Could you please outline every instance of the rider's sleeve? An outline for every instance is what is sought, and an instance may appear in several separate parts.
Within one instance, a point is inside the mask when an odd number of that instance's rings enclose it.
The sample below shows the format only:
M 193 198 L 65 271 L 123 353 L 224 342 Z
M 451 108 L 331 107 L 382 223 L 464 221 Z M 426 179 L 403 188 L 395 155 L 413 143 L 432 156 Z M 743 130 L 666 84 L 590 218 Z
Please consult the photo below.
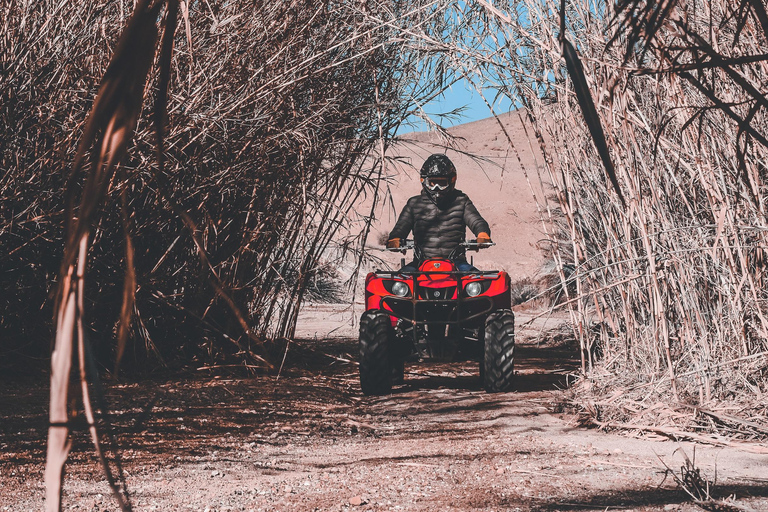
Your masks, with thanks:
M 484 232 L 490 235 L 490 226 L 480 214 L 470 199 L 467 196 L 464 212 L 464 217 L 465 223 L 476 236 L 480 233 Z
M 413 206 L 413 200 L 411 199 L 406 204 L 401 212 L 397 222 L 389 235 L 389 239 L 398 238 L 405 239 L 413 228 L 414 221 Z

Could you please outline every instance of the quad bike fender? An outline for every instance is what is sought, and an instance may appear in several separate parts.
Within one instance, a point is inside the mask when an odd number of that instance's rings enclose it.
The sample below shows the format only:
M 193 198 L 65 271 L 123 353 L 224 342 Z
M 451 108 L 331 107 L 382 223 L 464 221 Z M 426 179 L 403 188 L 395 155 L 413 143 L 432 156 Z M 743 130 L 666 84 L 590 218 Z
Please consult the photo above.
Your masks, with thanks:
M 390 294 L 385 288 L 383 284 L 383 280 L 377 277 L 375 273 L 371 272 L 366 275 L 365 293 L 366 311 L 381 309 L 381 298 Z
M 510 276 L 505 272 L 500 272 L 498 278 L 492 281 L 487 291 L 482 295 L 486 295 L 492 298 L 496 309 L 511 309 Z

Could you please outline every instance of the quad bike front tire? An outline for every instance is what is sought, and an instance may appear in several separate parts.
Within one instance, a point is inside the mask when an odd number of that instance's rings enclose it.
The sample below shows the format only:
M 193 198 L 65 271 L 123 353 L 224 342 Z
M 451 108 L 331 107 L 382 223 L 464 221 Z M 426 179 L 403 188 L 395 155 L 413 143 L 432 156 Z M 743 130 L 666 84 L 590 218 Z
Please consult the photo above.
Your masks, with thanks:
M 393 364 L 392 354 L 394 334 L 389 315 L 381 310 L 369 310 L 362 315 L 360 323 L 359 346 L 359 373 L 362 392 L 366 395 L 383 395 L 391 392 L 396 369 Z
M 481 378 L 484 389 L 491 393 L 512 391 L 514 372 L 514 348 L 515 344 L 514 321 L 514 313 L 510 310 L 503 309 L 491 313 L 486 319 L 484 335 L 484 355 L 481 364 Z

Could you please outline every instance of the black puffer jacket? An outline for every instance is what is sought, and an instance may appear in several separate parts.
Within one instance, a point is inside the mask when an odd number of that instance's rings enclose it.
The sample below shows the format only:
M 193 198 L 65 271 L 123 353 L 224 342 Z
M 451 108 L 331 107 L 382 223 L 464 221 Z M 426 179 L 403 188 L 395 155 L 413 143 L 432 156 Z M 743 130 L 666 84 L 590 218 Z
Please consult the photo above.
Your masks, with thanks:
M 422 193 L 409 199 L 402 211 L 395 226 L 391 232 L 390 238 L 406 238 L 411 231 L 416 245 L 421 248 L 423 258 L 448 258 L 460 242 L 464 241 L 467 226 L 476 235 L 482 232 L 490 234 L 490 229 L 488 224 L 479 213 L 468 196 L 459 190 L 454 190 L 452 195 L 435 204 L 425 190 Z M 460 258 L 464 256 L 464 251 L 457 251 L 456 255 Z

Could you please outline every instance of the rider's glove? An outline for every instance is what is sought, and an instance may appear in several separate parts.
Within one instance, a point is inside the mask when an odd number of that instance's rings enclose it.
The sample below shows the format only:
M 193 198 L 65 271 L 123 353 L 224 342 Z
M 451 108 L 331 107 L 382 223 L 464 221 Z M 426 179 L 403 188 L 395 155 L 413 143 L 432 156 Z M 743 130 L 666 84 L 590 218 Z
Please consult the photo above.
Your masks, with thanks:
M 387 249 L 399 249 L 401 246 L 401 239 L 399 238 L 392 238 L 387 241 L 386 245 Z
M 484 232 L 482 232 L 477 235 L 477 243 L 481 245 L 484 244 L 489 244 L 491 243 L 491 239 L 489 234 Z

